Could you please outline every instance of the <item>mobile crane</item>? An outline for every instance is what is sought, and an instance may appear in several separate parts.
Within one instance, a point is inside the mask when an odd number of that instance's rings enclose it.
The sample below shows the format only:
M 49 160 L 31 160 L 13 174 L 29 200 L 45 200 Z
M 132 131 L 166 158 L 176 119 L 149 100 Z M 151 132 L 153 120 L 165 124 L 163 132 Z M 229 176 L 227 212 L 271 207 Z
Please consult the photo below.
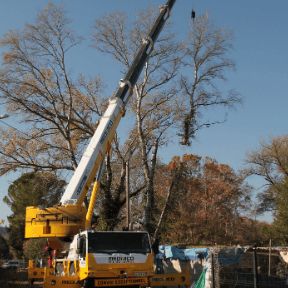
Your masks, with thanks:
M 155 41 L 169 16 L 175 0 L 168 0 L 166 4 L 160 8 L 160 13 L 138 51 L 135 58 L 124 79 L 120 81 L 120 85 L 115 94 L 110 100 L 107 108 L 69 183 L 62 197 L 58 206 L 43 209 L 38 207 L 27 207 L 26 211 L 25 238 L 32 238 L 70 237 L 73 239 L 70 245 L 68 256 L 64 259 L 55 259 L 53 267 L 41 269 L 35 268 L 31 262 L 28 274 L 30 279 L 37 278 L 43 278 L 45 288 L 52 287 L 72 287 L 131 286 L 185 285 L 189 285 L 189 278 L 185 274 L 154 276 L 154 258 L 148 233 L 143 231 L 99 232 L 91 230 L 91 221 L 101 175 L 103 161 L 110 148 L 117 127 L 125 111 L 125 107 L 132 94 L 134 86 L 154 46 Z M 94 181 L 88 209 L 84 206 L 84 200 L 90 187 Z

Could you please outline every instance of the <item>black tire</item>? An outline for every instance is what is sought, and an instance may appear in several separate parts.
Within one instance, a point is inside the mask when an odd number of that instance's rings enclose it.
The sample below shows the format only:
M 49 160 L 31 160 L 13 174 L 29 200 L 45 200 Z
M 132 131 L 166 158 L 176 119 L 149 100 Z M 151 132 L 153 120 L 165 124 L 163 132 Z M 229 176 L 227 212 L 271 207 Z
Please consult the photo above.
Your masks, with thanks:
M 34 279 L 29 279 L 29 287 L 32 288 L 33 288 L 34 284 Z
M 94 288 L 94 279 L 92 278 L 88 278 L 84 280 L 83 285 L 82 287 L 85 288 Z

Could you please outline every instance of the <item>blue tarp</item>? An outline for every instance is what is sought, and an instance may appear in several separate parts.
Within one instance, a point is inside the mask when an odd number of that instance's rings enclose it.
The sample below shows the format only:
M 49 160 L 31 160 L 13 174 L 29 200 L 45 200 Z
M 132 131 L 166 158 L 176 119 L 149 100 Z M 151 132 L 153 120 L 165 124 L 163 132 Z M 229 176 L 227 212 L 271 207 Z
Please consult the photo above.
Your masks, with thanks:
M 203 259 L 207 258 L 209 252 L 209 248 L 195 248 L 181 249 L 174 246 L 166 246 L 162 245 L 158 247 L 161 254 L 162 253 L 165 258 L 168 258 L 180 260 L 192 260 L 194 261 L 198 259 Z
M 194 261 L 198 259 L 207 259 L 209 252 L 209 248 L 192 248 L 184 249 L 178 248 L 174 246 L 164 245 L 159 245 L 159 251 L 158 258 L 162 258 L 180 260 L 184 261 L 185 260 L 190 260 Z M 244 248 L 239 247 L 234 248 L 227 248 L 221 249 L 218 253 L 218 260 L 220 265 L 227 265 L 236 264 L 240 262 L 241 257 L 245 252 Z

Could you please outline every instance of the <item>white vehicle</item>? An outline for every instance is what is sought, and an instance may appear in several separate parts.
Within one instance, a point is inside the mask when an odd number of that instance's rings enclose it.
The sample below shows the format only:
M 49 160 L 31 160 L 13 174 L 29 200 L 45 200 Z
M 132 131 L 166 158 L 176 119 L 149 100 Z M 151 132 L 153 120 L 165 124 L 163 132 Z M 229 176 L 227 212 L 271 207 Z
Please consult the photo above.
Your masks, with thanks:
M 4 263 L 1 267 L 4 269 L 17 269 L 23 267 L 23 263 L 24 264 L 22 260 L 8 260 L 8 261 Z

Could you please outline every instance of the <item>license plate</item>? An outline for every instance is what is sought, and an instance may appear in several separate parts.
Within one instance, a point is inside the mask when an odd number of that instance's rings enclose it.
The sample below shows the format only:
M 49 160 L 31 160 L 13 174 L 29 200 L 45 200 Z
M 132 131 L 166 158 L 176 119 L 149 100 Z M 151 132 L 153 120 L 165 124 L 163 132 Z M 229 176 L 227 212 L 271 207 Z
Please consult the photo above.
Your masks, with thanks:
M 95 280 L 95 286 L 100 287 L 107 286 L 111 286 L 128 285 L 140 285 L 144 286 L 148 284 L 147 279 L 145 278 L 124 278 L 122 279 L 103 279 Z

